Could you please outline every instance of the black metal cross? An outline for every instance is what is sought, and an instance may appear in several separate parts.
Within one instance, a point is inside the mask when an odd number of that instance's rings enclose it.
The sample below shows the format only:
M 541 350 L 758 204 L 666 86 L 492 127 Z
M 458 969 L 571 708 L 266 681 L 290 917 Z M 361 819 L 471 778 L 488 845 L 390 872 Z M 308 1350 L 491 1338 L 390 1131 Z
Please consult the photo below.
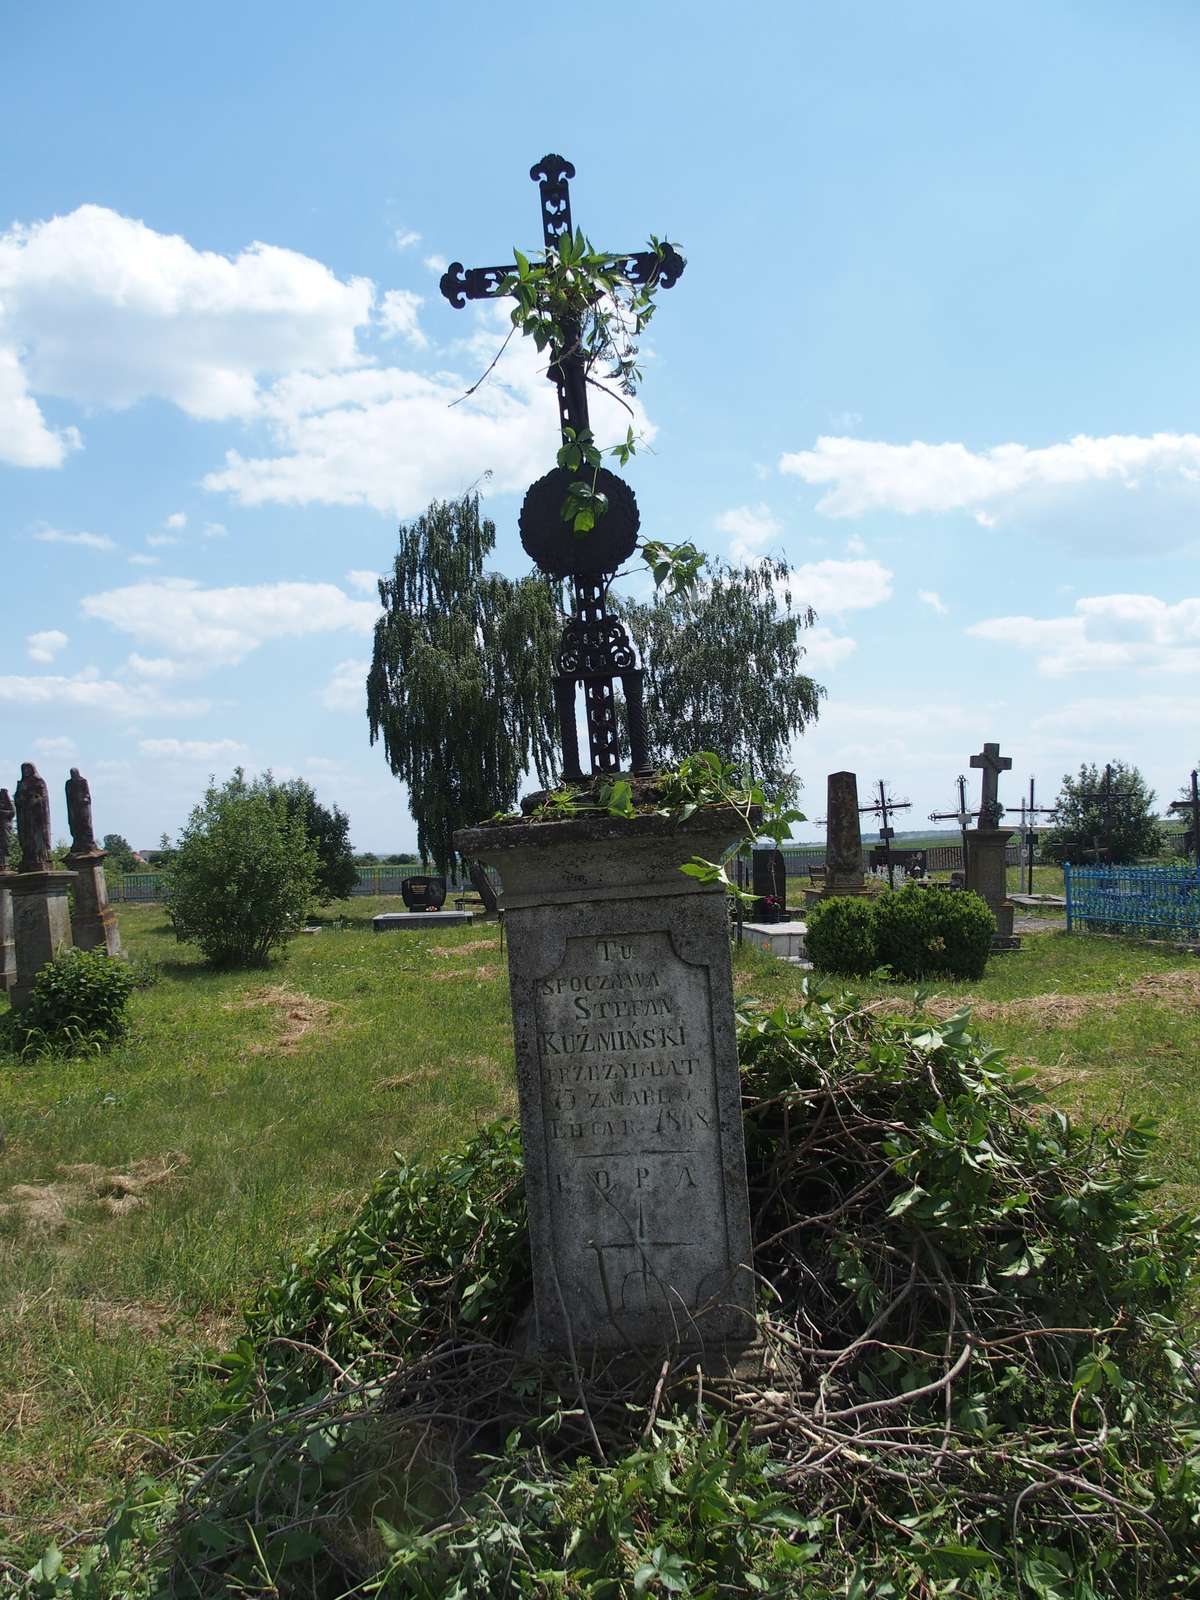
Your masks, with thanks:
M 892 856 L 891 842 L 895 831 L 890 824 L 889 818 L 894 812 L 912 807 L 909 800 L 899 801 L 892 800 L 887 794 L 885 780 L 878 780 L 879 800 L 872 804 L 858 807 L 860 814 L 879 815 L 881 822 L 879 837 L 884 843 L 885 860 L 888 874 L 889 887 L 894 888 L 894 864 Z
M 956 820 L 959 824 L 962 843 L 962 862 L 964 872 L 966 865 L 967 844 L 966 833 L 975 814 L 968 810 L 966 795 L 967 780 L 965 775 L 959 775 L 956 780 L 959 802 L 958 809 L 952 813 L 929 813 L 929 820 Z
M 1113 789 L 1113 772 L 1111 763 L 1107 763 L 1104 772 L 1104 778 L 1098 791 L 1077 793 L 1076 799 L 1084 803 L 1098 803 L 1105 842 L 1103 849 L 1111 855 L 1111 840 L 1114 806 L 1116 801 L 1127 798 L 1134 793 L 1132 788 L 1123 790 Z M 1102 851 L 1099 833 L 1094 833 L 1092 853 L 1095 862 L 1099 864 Z
M 642 704 L 644 678 L 624 625 L 607 608 L 607 589 L 614 574 L 635 548 L 639 517 L 631 489 L 611 472 L 600 471 L 598 484 L 608 496 L 609 506 L 591 535 L 578 536 L 567 530 L 559 512 L 570 477 L 559 469 L 532 485 L 521 511 L 522 542 L 543 572 L 573 581 L 573 616 L 564 629 L 554 690 L 562 745 L 564 779 L 582 780 L 575 717 L 576 685 L 583 683 L 592 775 L 620 770 L 619 723 L 612 680 L 621 677 L 630 731 L 631 764 L 635 773 L 649 770 Z M 587 371 L 578 321 L 559 324 L 547 373 L 557 388 L 563 443 L 589 430 Z M 530 178 L 539 184 L 544 245 L 549 252 L 573 235 L 568 181 L 576 175 L 572 162 L 550 153 L 530 168 Z M 607 260 L 613 271 L 633 284 L 670 288 L 684 271 L 685 261 L 673 246 L 665 242 L 655 251 L 610 254 Z M 459 310 L 470 300 L 494 298 L 506 292 L 505 283 L 518 270 L 516 264 L 466 269 L 455 260 L 440 279 L 441 293 Z
M 1188 798 L 1174 801 L 1169 804 L 1168 810 L 1177 813 L 1191 812 L 1191 847 L 1196 859 L 1197 867 L 1200 868 L 1200 785 L 1197 770 L 1193 769 L 1190 774 L 1190 794 Z
M 981 804 L 978 815 L 981 827 L 997 827 L 1005 810 L 998 802 L 998 780 L 1000 772 L 1010 770 L 1013 764 L 1011 757 L 1000 757 L 998 743 L 985 743 L 982 751 L 970 757 L 970 767 L 983 770 L 981 789 Z
M 1038 836 L 1036 829 L 1036 819 L 1039 815 L 1054 818 L 1057 814 L 1057 807 L 1040 807 L 1035 804 L 1035 778 L 1031 776 L 1029 782 L 1029 792 L 1028 803 L 1023 799 L 1021 803 L 1021 820 L 1019 826 L 1022 853 L 1025 858 L 1027 874 L 1027 893 L 1032 896 L 1035 848 Z

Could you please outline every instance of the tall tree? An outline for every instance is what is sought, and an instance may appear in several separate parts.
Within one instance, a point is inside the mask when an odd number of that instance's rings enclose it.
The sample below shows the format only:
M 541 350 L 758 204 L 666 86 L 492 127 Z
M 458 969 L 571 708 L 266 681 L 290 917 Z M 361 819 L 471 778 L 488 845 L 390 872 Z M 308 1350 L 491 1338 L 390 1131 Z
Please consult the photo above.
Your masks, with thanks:
M 1123 863 L 1159 853 L 1161 841 L 1160 826 L 1154 815 L 1155 794 L 1137 767 L 1115 759 L 1107 764 L 1111 771 L 1108 800 L 1104 799 L 1105 769 L 1093 763 L 1081 763 L 1077 775 L 1065 774 L 1056 804 L 1057 820 L 1054 828 L 1042 834 L 1040 849 L 1044 860 L 1078 863 L 1094 859 L 1095 849 L 1108 852 L 1113 863 Z
M 359 878 L 349 837 L 349 818 L 336 804 L 331 808 L 320 803 L 311 784 L 302 778 L 277 781 L 269 770 L 254 782 L 253 789 L 281 799 L 289 818 L 298 818 L 318 858 L 317 892 L 319 900 L 326 902 L 349 895 Z
M 384 611 L 375 628 L 373 656 L 366 686 L 371 743 L 381 738 L 391 771 L 407 785 L 421 853 L 445 869 L 454 859 L 452 834 L 514 804 L 523 775 L 532 768 L 545 786 L 553 781 L 555 766 L 553 699 L 554 656 L 562 624 L 558 586 L 541 576 L 514 581 L 483 569 L 497 539 L 494 523 L 480 517 L 478 495 L 466 495 L 453 502 L 435 502 L 413 523 L 401 526 L 392 575 L 379 583 Z
M 662 766 L 698 750 L 712 750 L 770 787 L 780 788 L 789 775 L 790 741 L 818 716 L 823 688 L 801 670 L 804 631 L 817 619 L 811 607 L 793 607 L 788 564 L 771 559 L 741 566 L 711 564 L 707 578 L 696 587 L 658 595 L 648 604 L 626 602 L 621 610 L 639 649 L 646 671 L 647 730 L 653 759 Z

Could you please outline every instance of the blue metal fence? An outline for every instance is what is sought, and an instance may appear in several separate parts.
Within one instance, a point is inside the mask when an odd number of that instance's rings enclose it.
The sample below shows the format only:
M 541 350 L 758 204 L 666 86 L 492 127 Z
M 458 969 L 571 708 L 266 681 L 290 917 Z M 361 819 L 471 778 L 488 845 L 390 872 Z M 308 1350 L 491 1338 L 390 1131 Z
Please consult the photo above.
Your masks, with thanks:
M 1064 864 L 1067 930 L 1077 925 L 1102 931 L 1158 934 L 1170 937 L 1200 937 L 1200 869 L 1195 867 L 1073 866 Z

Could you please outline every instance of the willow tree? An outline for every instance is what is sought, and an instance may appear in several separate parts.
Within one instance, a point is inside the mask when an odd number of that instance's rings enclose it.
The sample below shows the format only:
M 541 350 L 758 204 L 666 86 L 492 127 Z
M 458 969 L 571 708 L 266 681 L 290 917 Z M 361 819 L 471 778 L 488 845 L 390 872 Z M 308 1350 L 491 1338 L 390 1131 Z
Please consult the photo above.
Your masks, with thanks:
M 652 758 L 661 767 L 699 750 L 712 750 L 770 788 L 780 789 L 790 775 L 789 753 L 792 740 L 817 718 L 824 689 L 800 669 L 805 653 L 803 634 L 817 619 L 811 607 L 792 605 L 789 565 L 776 559 L 738 566 L 712 563 L 704 580 L 693 587 L 658 593 L 650 603 L 625 602 L 621 608 L 645 667 L 646 724 Z
M 515 805 L 521 780 L 531 768 L 546 787 L 553 781 L 555 761 L 552 673 L 562 618 L 556 585 L 540 575 L 514 581 L 483 569 L 497 539 L 494 523 L 480 517 L 477 494 L 431 504 L 422 516 L 401 528 L 392 574 L 379 583 L 384 613 L 377 622 L 366 694 L 371 743 L 381 738 L 392 772 L 407 784 L 421 854 L 445 870 L 454 858 L 452 833 Z

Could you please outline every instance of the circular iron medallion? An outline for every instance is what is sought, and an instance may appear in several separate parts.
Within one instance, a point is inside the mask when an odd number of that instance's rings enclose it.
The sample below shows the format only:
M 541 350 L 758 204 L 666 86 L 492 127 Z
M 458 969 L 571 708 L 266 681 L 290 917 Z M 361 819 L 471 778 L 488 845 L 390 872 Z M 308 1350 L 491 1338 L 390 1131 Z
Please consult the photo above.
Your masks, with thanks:
M 636 549 L 640 519 L 633 491 L 621 477 L 601 467 L 595 487 L 608 498 L 608 508 L 590 532 L 578 533 L 562 518 L 562 508 L 571 484 L 584 474 L 557 468 L 531 484 L 520 511 L 519 524 L 522 546 L 541 570 L 560 579 L 575 576 L 596 578 L 616 572 Z

